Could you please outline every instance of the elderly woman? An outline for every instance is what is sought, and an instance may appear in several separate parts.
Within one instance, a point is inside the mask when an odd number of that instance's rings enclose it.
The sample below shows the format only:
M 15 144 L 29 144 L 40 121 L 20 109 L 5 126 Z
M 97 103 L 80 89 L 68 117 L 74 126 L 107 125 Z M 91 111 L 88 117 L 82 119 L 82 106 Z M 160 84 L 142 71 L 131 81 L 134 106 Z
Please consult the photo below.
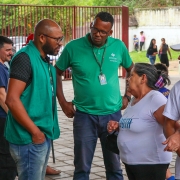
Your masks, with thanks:
M 119 129 L 117 141 L 120 152 L 120 156 L 122 161 L 125 165 L 126 170 L 129 180 L 164 180 L 166 175 L 166 171 L 171 160 L 172 156 L 171 152 L 164 151 L 165 146 L 162 144 L 166 139 L 163 133 L 164 116 L 162 114 L 165 105 L 167 100 L 161 93 L 157 91 L 164 81 L 168 81 L 167 74 L 163 73 L 159 71 L 152 65 L 144 63 L 137 63 L 132 70 L 129 78 L 128 79 L 128 91 L 134 96 L 130 102 L 122 117 L 118 123 L 114 121 L 110 121 L 107 128 L 109 132 Z

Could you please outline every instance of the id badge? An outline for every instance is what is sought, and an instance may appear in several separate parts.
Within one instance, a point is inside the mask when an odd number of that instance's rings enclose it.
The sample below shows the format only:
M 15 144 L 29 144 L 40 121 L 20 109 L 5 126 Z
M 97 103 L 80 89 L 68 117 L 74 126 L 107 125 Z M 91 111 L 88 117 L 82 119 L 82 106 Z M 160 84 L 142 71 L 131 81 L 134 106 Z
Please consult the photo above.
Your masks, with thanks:
M 104 74 L 100 74 L 99 76 L 100 84 L 103 85 L 107 84 L 106 77 Z

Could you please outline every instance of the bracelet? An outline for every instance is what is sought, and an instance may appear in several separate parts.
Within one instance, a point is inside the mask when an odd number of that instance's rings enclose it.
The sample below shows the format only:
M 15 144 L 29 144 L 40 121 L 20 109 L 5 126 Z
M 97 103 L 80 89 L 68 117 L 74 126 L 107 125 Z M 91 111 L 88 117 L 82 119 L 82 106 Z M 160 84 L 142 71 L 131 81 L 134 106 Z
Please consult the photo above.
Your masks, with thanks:
M 131 96 L 129 96 L 126 94 L 123 96 L 126 97 L 128 100 L 129 103 L 131 100 Z

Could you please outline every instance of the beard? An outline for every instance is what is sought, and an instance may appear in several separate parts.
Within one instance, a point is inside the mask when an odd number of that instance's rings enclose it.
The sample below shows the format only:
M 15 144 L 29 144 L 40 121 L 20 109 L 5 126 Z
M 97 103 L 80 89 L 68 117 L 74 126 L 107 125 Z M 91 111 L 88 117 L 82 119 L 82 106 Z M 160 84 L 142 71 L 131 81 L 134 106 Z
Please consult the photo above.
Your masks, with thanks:
M 59 53 L 57 52 L 56 54 L 56 49 L 53 49 L 51 45 L 47 42 L 42 46 L 43 53 L 44 52 L 46 54 L 52 55 L 56 55 Z

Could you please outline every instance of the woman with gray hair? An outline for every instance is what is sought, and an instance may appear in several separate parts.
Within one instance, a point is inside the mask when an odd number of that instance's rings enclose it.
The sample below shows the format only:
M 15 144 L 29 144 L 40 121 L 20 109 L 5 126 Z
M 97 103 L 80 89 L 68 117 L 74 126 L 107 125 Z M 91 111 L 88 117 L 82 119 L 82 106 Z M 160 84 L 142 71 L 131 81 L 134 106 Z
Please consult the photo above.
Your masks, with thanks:
M 166 139 L 163 133 L 164 116 L 162 114 L 165 105 L 167 100 L 164 95 L 157 91 L 164 83 L 168 83 L 169 81 L 167 74 L 157 70 L 154 66 L 149 64 L 143 63 L 137 63 L 132 70 L 129 78 L 128 79 L 128 91 L 134 96 L 131 100 L 128 106 L 119 122 L 114 121 L 110 121 L 107 128 L 109 133 L 110 133 L 116 130 L 119 130 L 117 141 L 118 147 L 120 151 L 120 156 L 122 161 L 125 165 L 126 170 L 129 180 L 164 180 L 166 175 L 166 171 L 170 162 L 172 158 L 172 153 L 170 152 L 164 151 L 165 146 L 162 144 Z

